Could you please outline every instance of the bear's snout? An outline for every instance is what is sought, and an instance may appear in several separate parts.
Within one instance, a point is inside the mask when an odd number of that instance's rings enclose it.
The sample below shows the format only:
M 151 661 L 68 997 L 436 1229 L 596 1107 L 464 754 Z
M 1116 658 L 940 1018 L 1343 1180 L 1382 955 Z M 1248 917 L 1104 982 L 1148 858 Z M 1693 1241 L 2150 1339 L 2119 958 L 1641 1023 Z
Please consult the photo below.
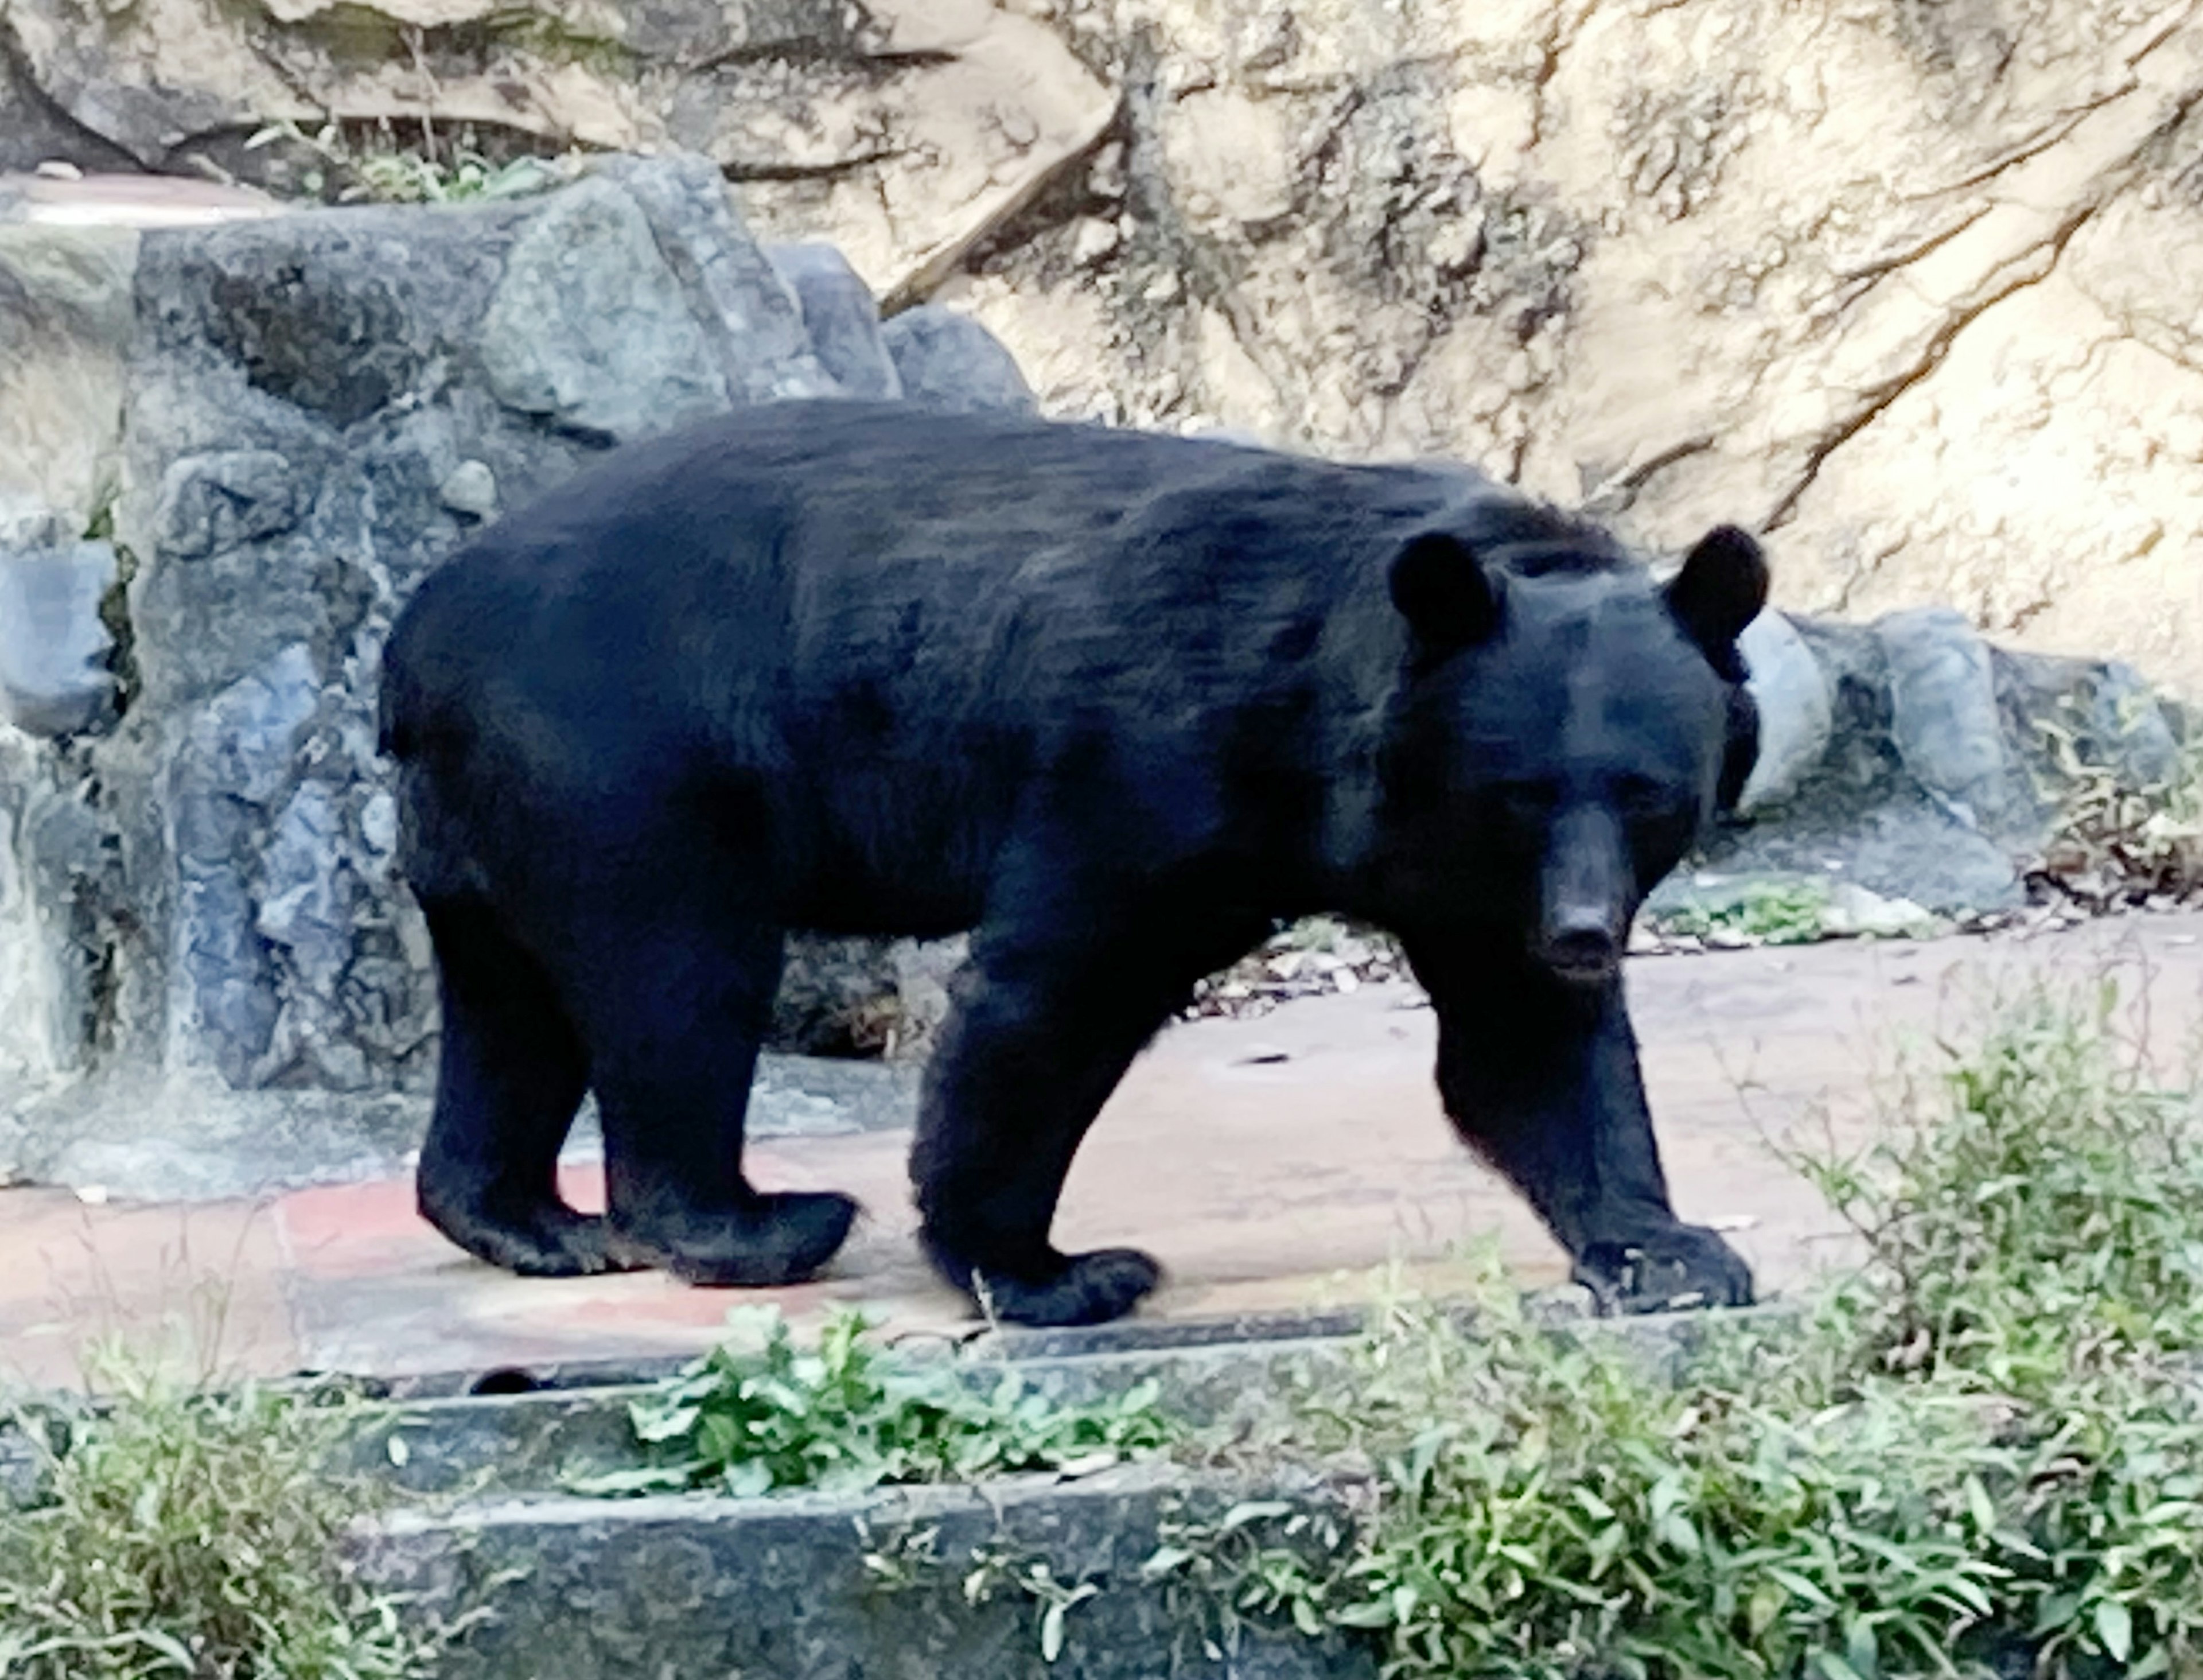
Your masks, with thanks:
M 1552 825 L 1543 884 L 1543 904 L 1538 946 L 1540 957 L 1560 979 L 1586 985 L 1604 985 L 1616 973 L 1625 944 L 1628 908 L 1628 867 L 1620 825 L 1611 812 L 1596 804 L 1565 811 Z

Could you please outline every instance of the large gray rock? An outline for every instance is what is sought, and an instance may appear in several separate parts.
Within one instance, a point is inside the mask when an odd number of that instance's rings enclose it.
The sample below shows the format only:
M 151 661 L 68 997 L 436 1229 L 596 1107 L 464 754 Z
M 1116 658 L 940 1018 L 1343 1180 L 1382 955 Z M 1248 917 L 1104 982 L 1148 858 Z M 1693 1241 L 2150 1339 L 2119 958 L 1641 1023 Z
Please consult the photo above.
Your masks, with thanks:
M 0 228 L 0 331 L 20 274 L 46 287 L 14 318 L 57 328 L 0 365 L 0 395 L 58 391 L 91 366 L 85 334 L 113 358 L 111 438 L 87 418 L 81 452 L 104 463 L 97 508 L 86 478 L 57 470 L 0 482 L 18 525 L 62 546 L 0 564 L 0 696 L 16 723 L 61 733 L 121 713 L 111 731 L 54 748 L 0 729 L 0 1164 L 155 1192 L 237 1193 L 253 1173 L 292 1180 L 318 1158 L 332 1174 L 389 1169 L 417 1133 L 434 1066 L 436 1002 L 424 926 L 394 873 L 396 809 L 375 746 L 375 697 L 381 642 L 410 589 L 483 519 L 535 496 L 617 441 L 748 401 L 836 392 L 814 351 L 794 292 L 747 234 L 708 163 L 622 159 L 545 197 L 443 209 L 369 208 L 149 231 L 121 245 L 49 228 Z M 877 946 L 846 954 L 844 985 L 909 1041 L 924 1025 L 901 1001 L 924 991 L 908 954 Z M 804 1075 L 760 1100 L 765 1127 L 842 1126 L 859 1109 L 907 1115 L 905 1088 L 855 1105 Z M 68 546 L 95 512 L 112 545 Z
M 599 166 L 604 177 L 618 182 L 641 208 L 665 262 L 680 281 L 693 315 L 705 324 L 708 352 L 731 401 L 747 403 L 835 393 L 837 382 L 821 362 L 821 349 L 789 282 L 742 225 L 729 198 L 727 183 L 710 160 L 694 155 L 655 159 L 612 158 Z
M 907 399 L 958 413 L 991 410 L 1031 413 L 1037 405 L 1012 354 L 979 322 L 951 309 L 929 305 L 907 310 L 887 322 L 881 331 Z
M 848 397 L 871 399 L 893 399 L 903 395 L 901 383 L 883 339 L 876 299 L 861 277 L 837 249 L 824 243 L 769 246 L 769 259 L 794 290 L 800 307 L 803 322 L 823 364 Z
M 1833 733 L 1834 713 L 1828 681 L 1809 648 L 1784 615 L 1769 608 L 1758 615 L 1746 629 L 1739 642 L 1749 674 L 1749 689 L 1757 706 L 1760 733 L 1757 760 L 1739 798 L 1739 808 L 1747 813 L 1782 802 L 1818 766 Z
M 2006 909 L 2023 900 L 2023 874 L 2041 855 L 2056 827 L 2060 738 L 2073 755 L 2142 788 L 2170 774 L 2181 751 L 2174 724 L 2157 695 L 2123 664 L 2014 653 L 1983 642 L 1960 615 L 1932 609 L 1894 613 L 1867 626 L 1799 618 L 1784 640 L 1768 636 L 1768 614 L 1746 634 L 1754 687 L 1771 706 L 1773 767 L 1762 766 L 1771 792 L 1744 801 L 1745 819 L 1712 836 L 1699 867 L 1677 873 L 1652 896 L 1654 914 L 1718 906 L 1749 883 L 1803 878 L 1854 887 L 1946 914 Z M 1828 707 L 1825 728 L 1811 721 L 1818 694 Z
M 620 441 L 719 411 L 728 405 L 726 385 L 710 352 L 703 327 L 690 312 L 678 281 L 659 252 L 647 220 L 632 196 L 600 177 L 562 193 L 517 240 L 484 325 L 480 352 L 493 393 L 511 408 Z
M 15 727 L 40 736 L 61 736 L 109 721 L 113 713 L 115 681 L 107 665 L 114 641 L 101 616 L 102 601 L 116 578 L 116 556 L 110 542 L 87 541 L 48 549 L 0 549 L 0 710 Z
M 2000 830 L 2016 813 L 2017 802 L 2010 774 L 1989 649 L 1963 615 L 1952 609 L 1929 606 L 1888 614 L 1875 626 L 1887 664 L 1891 705 L 1891 738 L 1905 766 L 1919 785 L 1968 828 Z

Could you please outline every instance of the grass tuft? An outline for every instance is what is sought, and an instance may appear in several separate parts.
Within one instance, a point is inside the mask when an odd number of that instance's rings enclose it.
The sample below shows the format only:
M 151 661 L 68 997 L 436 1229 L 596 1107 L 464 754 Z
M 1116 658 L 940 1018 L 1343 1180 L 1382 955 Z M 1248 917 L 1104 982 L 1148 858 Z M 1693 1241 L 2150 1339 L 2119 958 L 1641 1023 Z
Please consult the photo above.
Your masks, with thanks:
M 401 1680 L 427 1673 L 435 1642 L 402 1619 L 399 1603 L 347 1580 L 340 1563 L 344 1532 L 373 1502 L 364 1484 L 329 1473 L 330 1455 L 352 1423 L 353 1405 L 343 1397 L 251 1386 L 213 1394 L 109 1350 L 92 1366 L 105 1394 L 64 1419 L 50 1410 L 21 1411 L 15 1422 L 32 1448 L 33 1493 L 27 1505 L 0 1505 L 0 1676 L 8 1680 Z

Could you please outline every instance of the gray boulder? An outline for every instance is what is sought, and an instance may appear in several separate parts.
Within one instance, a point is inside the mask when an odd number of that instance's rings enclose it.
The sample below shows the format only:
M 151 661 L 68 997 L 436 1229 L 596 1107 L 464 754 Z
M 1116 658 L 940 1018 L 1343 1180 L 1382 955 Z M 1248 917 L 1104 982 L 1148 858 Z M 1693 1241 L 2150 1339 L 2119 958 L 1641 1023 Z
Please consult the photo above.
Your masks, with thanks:
M 1828 678 L 1801 636 L 1783 615 L 1769 608 L 1757 616 L 1739 640 L 1749 675 L 1749 688 L 1758 708 L 1760 731 L 1758 757 L 1739 801 L 1746 813 L 1780 804 L 1818 766 L 1834 730 L 1833 702 Z
M 113 717 L 116 684 L 108 664 L 114 641 L 101 615 L 101 605 L 116 575 L 116 557 L 111 543 L 86 541 L 49 548 L 0 548 L 0 712 L 18 729 L 46 738 L 70 735 L 104 724 Z
M 2143 786 L 2170 773 L 2180 751 L 2175 721 L 2137 674 L 2118 663 L 2018 654 L 1984 642 L 1959 613 L 1929 607 L 1893 613 L 1869 626 L 1801 618 L 1774 634 L 1769 613 L 1748 630 L 1744 648 L 1766 719 L 1763 760 L 1742 802 L 1744 819 L 1713 835 L 1698 865 L 1666 881 L 1651 901 L 1655 914 L 1719 906 L 1744 882 L 1808 878 L 1949 914 L 2007 909 L 2024 901 L 2023 873 L 2049 842 L 2057 821 L 2058 736 L 2077 757 Z
M 1890 737 L 1901 760 L 1920 788 L 1969 829 L 1999 831 L 2019 813 L 1998 709 L 1990 650 L 1962 614 L 1942 606 L 1891 612 L 1874 626 L 1887 662 L 1891 707 Z
M 804 324 L 822 364 L 849 398 L 889 400 L 904 395 L 901 382 L 884 341 L 876 300 L 860 276 L 838 250 L 825 243 L 768 246 L 769 259 L 796 293 Z
M 1034 396 L 1008 350 L 977 321 L 940 305 L 918 305 L 893 316 L 881 330 L 906 398 L 913 401 L 958 412 L 997 410 L 1025 413 L 1037 410 Z
M 508 407 L 617 442 L 672 429 L 741 402 L 829 393 L 834 387 L 813 354 L 791 293 L 737 223 L 716 171 L 700 159 L 673 159 L 657 166 L 629 158 L 558 193 L 517 234 L 483 323 L 480 352 L 491 391 Z
M 97 505 L 114 541 L 0 558 L 0 707 L 21 728 L 77 736 L 65 750 L 0 730 L 0 878 L 25 884 L 0 904 L 0 1167 L 145 1185 L 237 1186 L 257 1160 L 278 1180 L 320 1157 L 333 1174 L 387 1169 L 423 1120 L 436 1044 L 435 994 L 425 928 L 394 873 L 395 806 L 375 742 L 381 643 L 411 588 L 481 521 L 538 494 L 616 442 L 746 402 L 838 392 L 815 351 L 794 292 L 744 229 L 713 167 L 676 158 L 615 161 L 546 196 L 455 207 L 366 207 L 144 232 L 119 258 L 118 438 L 104 446 L 120 497 Z M 893 1016 L 901 1042 L 924 1035 L 924 964 L 883 946 L 848 958 L 864 1017 Z M 72 533 L 88 522 L 77 480 L 44 470 L 9 487 L 11 530 Z M 82 345 L 51 334 L 10 342 L 9 389 L 58 391 L 81 376 Z M 818 1123 L 800 1062 L 764 1115 Z M 103 597 L 123 644 L 110 654 Z

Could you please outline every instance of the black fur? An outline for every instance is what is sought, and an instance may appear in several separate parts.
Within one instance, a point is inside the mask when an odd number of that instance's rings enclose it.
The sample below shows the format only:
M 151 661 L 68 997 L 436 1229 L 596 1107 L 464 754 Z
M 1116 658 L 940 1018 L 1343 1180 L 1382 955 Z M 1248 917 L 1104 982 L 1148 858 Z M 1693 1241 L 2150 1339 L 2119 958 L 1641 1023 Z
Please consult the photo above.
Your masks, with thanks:
M 972 952 L 929 1072 L 913 1167 L 928 1250 L 943 1273 L 1013 1321 L 1074 1324 L 1117 1316 L 1155 1284 L 1155 1263 L 1131 1250 L 1066 1256 L 1048 1241 L 1059 1192 L 1083 1134 L 1131 1060 L 1202 975 L 1240 955 L 1279 917 L 1336 910 L 1397 931 L 1438 1011 L 1442 1094 L 1462 1134 L 1513 1177 L 1604 1294 L 1634 1302 L 1749 1299 L 1748 1274 L 1716 1236 L 1676 1222 L 1663 1185 L 1618 980 L 1621 940 L 1641 896 L 1682 856 L 1734 768 L 1734 636 L 1766 587 L 1751 539 L 1717 532 L 1664 592 L 1605 535 L 1455 468 L 1363 468 L 1131 432 L 831 402 L 761 407 L 627 452 L 490 530 L 419 590 L 387 647 L 383 739 L 400 764 L 405 869 L 430 919 L 446 1001 L 442 1078 L 419 1177 L 423 1211 L 464 1248 L 509 1269 L 552 1275 L 648 1263 L 700 1282 L 758 1284 L 805 1276 L 836 1251 L 854 1210 L 843 1197 L 758 1194 L 741 1173 L 744 1107 L 788 928 L 929 937 L 971 929 Z M 552 1165 L 585 1086 L 604 1112 L 611 1212 L 595 1222 L 558 1204 Z

